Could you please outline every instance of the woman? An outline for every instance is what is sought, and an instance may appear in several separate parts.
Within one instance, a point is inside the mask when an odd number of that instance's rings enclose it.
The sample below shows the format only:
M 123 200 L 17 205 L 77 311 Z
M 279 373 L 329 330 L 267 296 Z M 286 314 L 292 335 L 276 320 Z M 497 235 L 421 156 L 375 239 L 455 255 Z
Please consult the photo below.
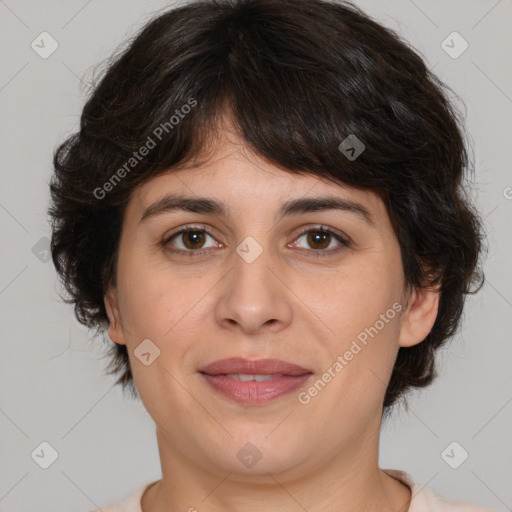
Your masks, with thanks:
M 481 223 L 460 186 L 468 166 L 463 128 L 440 83 L 416 53 L 392 31 L 376 23 L 353 5 L 316 0 L 200 0 L 168 11 L 150 22 L 124 51 L 114 59 L 84 107 L 79 131 L 56 150 L 52 183 L 52 258 L 83 324 L 108 334 L 113 343 L 110 373 L 118 374 L 117 382 L 139 397 L 155 422 L 163 479 L 149 483 L 106 511 L 164 512 L 172 510 L 245 511 L 275 510 L 484 511 L 480 506 L 445 500 L 412 481 L 406 472 L 378 468 L 379 431 L 383 416 L 411 389 L 427 386 L 434 379 L 434 353 L 456 332 L 466 296 L 480 280 Z

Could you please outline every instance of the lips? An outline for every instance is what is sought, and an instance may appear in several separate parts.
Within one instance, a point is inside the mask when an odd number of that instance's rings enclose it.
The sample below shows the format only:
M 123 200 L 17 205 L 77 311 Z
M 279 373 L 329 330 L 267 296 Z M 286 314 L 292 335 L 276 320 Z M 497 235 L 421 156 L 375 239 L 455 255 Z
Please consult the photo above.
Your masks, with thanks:
M 237 375 L 273 375 L 296 376 L 311 374 L 312 371 L 292 363 L 277 359 L 264 359 L 252 360 L 236 357 L 216 361 L 201 368 L 197 371 L 211 376 L 236 374 Z
M 230 376 L 221 374 L 217 375 L 209 375 L 205 373 L 200 373 L 201 378 L 209 385 L 209 387 L 221 395 L 231 400 L 247 406 L 260 406 L 281 398 L 289 397 L 293 392 L 306 385 L 313 378 L 313 374 L 309 373 L 295 376 L 287 375 L 283 375 L 272 377 L 271 380 L 263 381 L 254 380 L 244 381 L 236 379 Z
M 290 394 L 304 385 L 313 378 L 313 372 L 298 365 L 277 359 L 266 359 L 250 360 L 236 357 L 216 361 L 199 369 L 199 374 L 210 387 L 222 395 L 243 405 L 262 405 Z

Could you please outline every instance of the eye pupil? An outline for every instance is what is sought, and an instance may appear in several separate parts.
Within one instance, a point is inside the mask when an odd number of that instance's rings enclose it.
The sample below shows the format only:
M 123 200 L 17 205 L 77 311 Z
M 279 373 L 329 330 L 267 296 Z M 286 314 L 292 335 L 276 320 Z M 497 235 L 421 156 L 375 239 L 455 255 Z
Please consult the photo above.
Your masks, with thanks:
M 329 241 L 330 235 L 327 233 L 322 232 L 318 231 L 313 231 L 309 233 L 308 242 L 309 243 L 311 242 L 312 245 L 319 244 L 323 244 L 320 248 L 324 248 L 329 246 Z M 326 239 L 327 240 L 327 244 L 325 244 Z
M 193 249 L 197 248 L 197 245 L 202 245 L 204 242 L 204 233 L 200 231 L 189 231 L 183 234 L 183 238 L 184 244 L 188 249 Z

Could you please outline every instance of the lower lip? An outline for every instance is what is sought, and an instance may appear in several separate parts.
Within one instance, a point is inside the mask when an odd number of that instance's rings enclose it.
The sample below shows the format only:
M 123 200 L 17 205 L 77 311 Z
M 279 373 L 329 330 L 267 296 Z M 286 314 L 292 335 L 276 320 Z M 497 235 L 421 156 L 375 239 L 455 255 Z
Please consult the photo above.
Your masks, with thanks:
M 201 373 L 202 376 L 211 387 L 229 398 L 243 404 L 255 405 L 265 403 L 292 392 L 299 388 L 303 385 L 312 377 L 312 373 L 298 376 L 294 376 L 284 375 L 274 380 L 262 381 L 242 381 L 233 379 L 224 375 L 210 375 Z

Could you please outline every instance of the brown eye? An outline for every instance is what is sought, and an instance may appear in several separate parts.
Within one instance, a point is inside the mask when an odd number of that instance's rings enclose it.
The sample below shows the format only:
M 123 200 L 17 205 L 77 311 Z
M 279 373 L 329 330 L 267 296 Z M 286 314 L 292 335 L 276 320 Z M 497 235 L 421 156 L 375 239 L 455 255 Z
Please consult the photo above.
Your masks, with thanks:
M 173 252 L 191 253 L 198 252 L 202 249 L 209 248 L 205 246 L 207 236 L 214 240 L 212 236 L 205 230 L 194 228 L 185 228 L 175 233 L 163 241 L 163 245 Z M 214 247 L 211 244 L 210 247 Z
M 307 235 L 307 241 L 310 246 L 316 249 L 324 249 L 328 247 L 330 243 L 331 239 L 331 235 L 329 233 L 321 231 L 310 231 Z
M 200 248 L 204 243 L 205 237 L 205 233 L 200 231 L 186 231 L 181 234 L 181 240 L 187 249 L 196 249 Z
M 350 243 L 345 238 L 333 231 L 323 228 L 311 228 L 303 231 L 299 236 L 292 246 L 307 250 L 312 256 L 332 255 L 350 246 Z M 305 238 L 306 242 L 306 247 L 302 246 L 300 240 Z M 334 247 L 332 245 L 334 241 Z

